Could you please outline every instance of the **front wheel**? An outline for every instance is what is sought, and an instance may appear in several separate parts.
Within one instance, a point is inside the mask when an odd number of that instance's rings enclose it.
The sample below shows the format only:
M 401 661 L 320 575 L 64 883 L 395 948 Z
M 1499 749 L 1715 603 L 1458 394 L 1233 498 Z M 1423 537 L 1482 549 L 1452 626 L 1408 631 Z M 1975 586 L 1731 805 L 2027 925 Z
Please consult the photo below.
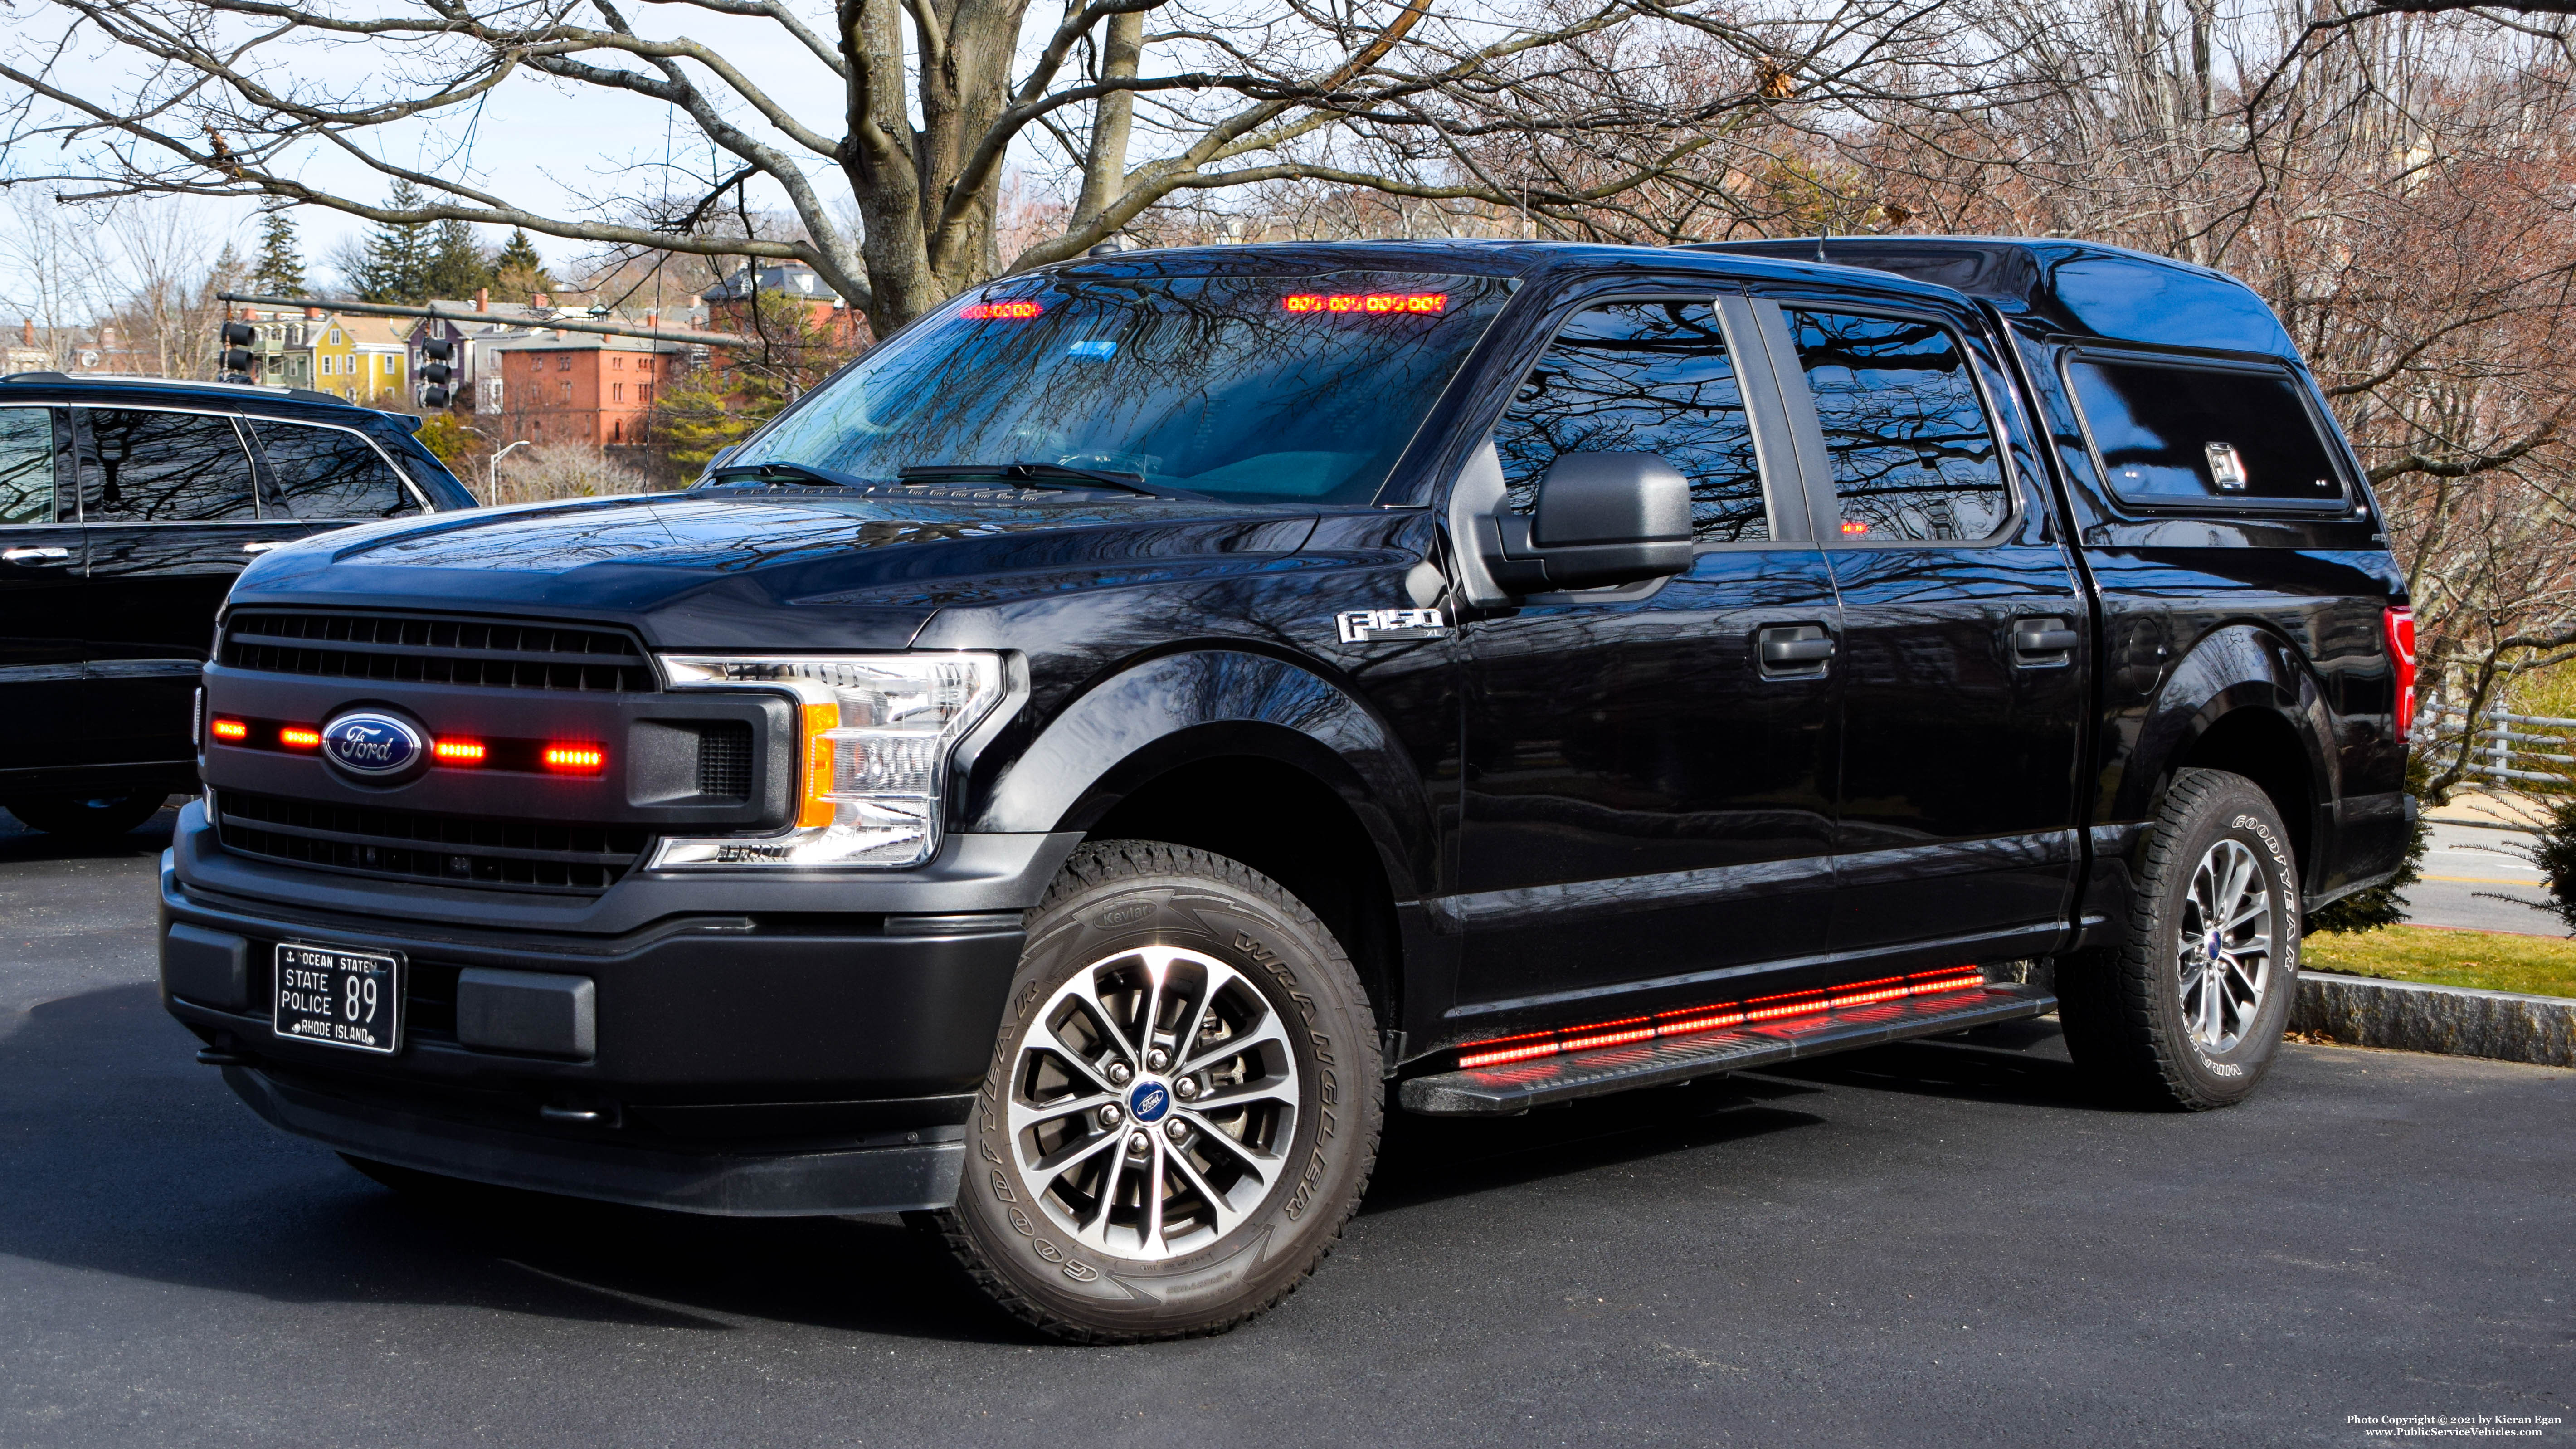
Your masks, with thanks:
M 1371 1007 L 1340 943 L 1293 895 L 1237 861 L 1152 841 L 1087 843 L 1072 857 L 1038 908 L 970 1130 L 972 1149 L 955 1208 L 914 1219 L 944 1242 L 972 1280 L 1007 1312 L 1051 1335 L 1081 1342 L 1116 1342 L 1222 1332 L 1286 1297 L 1321 1261 L 1356 1206 L 1372 1167 L 1381 1124 L 1380 1059 Z
M 2125 942 L 2069 957 L 2058 966 L 2057 982 L 2067 1043 L 2078 1067 L 2113 1095 L 2151 1105 L 2201 1110 L 2229 1105 L 2250 1095 L 2276 1056 L 2296 991 L 2300 930 L 2298 875 L 2286 832 L 2269 798 L 2246 778 L 2214 769 L 2179 771 L 2145 847 Z

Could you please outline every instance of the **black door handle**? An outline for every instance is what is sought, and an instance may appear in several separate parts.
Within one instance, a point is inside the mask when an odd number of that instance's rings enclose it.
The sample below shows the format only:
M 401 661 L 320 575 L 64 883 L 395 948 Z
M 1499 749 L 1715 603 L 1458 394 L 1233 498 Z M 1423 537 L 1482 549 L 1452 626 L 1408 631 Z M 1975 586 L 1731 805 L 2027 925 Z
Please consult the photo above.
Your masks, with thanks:
M 1820 625 L 1781 625 L 1764 628 L 1757 632 L 1762 672 L 1774 677 L 1819 675 L 1823 673 L 1836 648 L 1835 639 Z
M 2012 646 L 2015 653 L 2022 656 L 2053 656 L 2066 654 L 2080 642 L 2080 634 L 2059 617 L 2017 619 L 2012 626 Z

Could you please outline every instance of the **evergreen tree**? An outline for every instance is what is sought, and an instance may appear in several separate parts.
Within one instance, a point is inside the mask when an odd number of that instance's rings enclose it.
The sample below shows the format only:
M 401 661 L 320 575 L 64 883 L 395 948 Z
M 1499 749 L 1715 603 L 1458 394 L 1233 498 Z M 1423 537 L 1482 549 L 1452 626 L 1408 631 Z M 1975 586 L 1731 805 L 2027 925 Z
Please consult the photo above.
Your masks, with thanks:
M 297 232 L 290 211 L 283 208 L 267 212 L 262 216 L 259 252 L 252 266 L 249 282 L 259 294 L 281 297 L 301 297 L 308 294 Z
M 431 226 L 426 223 L 381 222 L 366 239 L 362 266 L 356 281 L 360 300 L 381 303 L 405 303 L 423 300 L 432 250 Z M 423 196 L 411 182 L 396 180 L 387 205 L 401 210 L 422 206 Z
M 491 284 L 493 273 L 473 235 L 469 223 L 453 219 L 438 223 L 433 232 L 421 286 L 425 298 L 469 299 L 476 289 Z
M 492 263 L 494 289 L 506 296 L 525 301 L 529 295 L 540 292 L 551 293 L 557 290 L 557 284 L 546 270 L 541 256 L 524 230 L 514 229 Z

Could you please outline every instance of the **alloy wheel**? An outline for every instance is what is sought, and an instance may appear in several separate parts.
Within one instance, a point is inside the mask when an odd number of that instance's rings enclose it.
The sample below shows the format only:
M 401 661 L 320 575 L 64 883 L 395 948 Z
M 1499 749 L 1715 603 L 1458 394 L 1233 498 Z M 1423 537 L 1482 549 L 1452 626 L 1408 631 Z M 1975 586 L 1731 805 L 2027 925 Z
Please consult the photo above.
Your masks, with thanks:
M 2251 848 L 2232 837 L 2214 842 L 2195 869 L 2183 902 L 2178 933 L 2177 965 L 2182 1009 L 2193 1042 L 2205 1053 L 2224 1053 L 2238 1046 L 2259 1012 L 2273 977 L 2274 941 L 2272 897 L 2260 861 Z

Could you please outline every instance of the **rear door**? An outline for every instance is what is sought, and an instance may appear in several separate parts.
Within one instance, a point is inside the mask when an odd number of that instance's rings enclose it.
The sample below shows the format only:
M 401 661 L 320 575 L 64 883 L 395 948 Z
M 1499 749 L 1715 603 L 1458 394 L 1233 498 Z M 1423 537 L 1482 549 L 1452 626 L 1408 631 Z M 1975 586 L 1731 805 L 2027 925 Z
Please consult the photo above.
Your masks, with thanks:
M 207 658 L 217 608 L 242 565 L 277 539 L 261 525 L 253 461 L 235 415 L 212 411 L 82 407 L 68 410 L 74 422 L 80 496 L 90 555 L 80 612 L 86 651 L 86 731 L 77 748 L 90 764 L 191 759 L 191 704 L 199 672 Z
M 84 545 L 70 478 L 68 430 L 58 408 L 0 406 L 0 753 L 0 773 L 72 763 L 69 743 L 78 738 L 83 647 L 77 620 L 84 562 Z
M 1824 657 L 1765 663 L 1766 640 L 1829 641 L 1839 625 L 1830 574 L 1813 534 L 1774 383 L 1742 297 L 1699 295 L 1597 299 L 1569 315 L 1497 426 L 1494 441 L 1514 506 L 1527 508 L 1550 461 L 1576 451 L 1652 451 L 1691 479 L 1699 553 L 1688 573 L 1653 586 L 1534 598 L 1463 627 L 1471 659 L 1458 908 L 1465 933 L 1458 1014 L 1468 1034 L 1700 1000 L 1728 976 L 1823 950 L 1830 888 L 1836 670 Z
M 1855 972 L 1996 959 L 2047 949 L 2065 915 L 2080 854 L 2075 833 L 2079 747 L 2087 705 L 2089 627 L 2083 594 L 2051 507 L 2008 377 L 1968 310 L 1790 294 L 1758 300 L 1816 507 L 1833 521 L 1819 530 L 1842 609 L 1842 770 L 1834 853 L 1837 884 L 1830 946 Z

